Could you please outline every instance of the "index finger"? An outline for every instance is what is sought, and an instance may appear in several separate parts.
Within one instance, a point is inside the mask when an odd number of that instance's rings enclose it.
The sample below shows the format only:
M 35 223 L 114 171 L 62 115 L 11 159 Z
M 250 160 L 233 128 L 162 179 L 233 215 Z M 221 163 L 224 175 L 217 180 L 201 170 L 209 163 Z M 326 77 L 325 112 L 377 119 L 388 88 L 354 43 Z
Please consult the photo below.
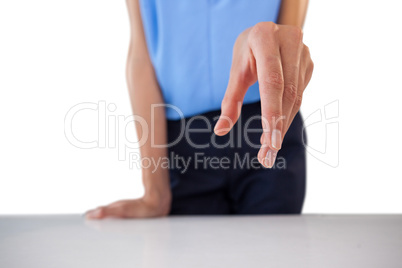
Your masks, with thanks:
M 280 149 L 282 141 L 282 129 L 283 125 L 282 118 L 282 102 L 284 87 L 284 82 L 281 59 L 279 45 L 278 30 L 278 26 L 272 22 L 262 27 L 256 27 L 255 33 L 251 43 L 251 47 L 256 63 L 257 74 L 259 85 L 261 101 L 262 125 L 265 137 L 264 139 L 265 143 L 269 146 L 266 150 L 276 151 Z

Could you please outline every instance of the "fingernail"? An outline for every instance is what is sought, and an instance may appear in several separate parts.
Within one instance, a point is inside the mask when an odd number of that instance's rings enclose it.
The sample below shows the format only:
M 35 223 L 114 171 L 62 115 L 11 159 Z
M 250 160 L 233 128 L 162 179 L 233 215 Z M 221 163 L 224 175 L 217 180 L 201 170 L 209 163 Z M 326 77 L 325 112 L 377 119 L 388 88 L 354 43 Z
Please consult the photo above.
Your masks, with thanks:
M 95 218 L 99 218 L 101 214 L 101 210 L 100 209 L 96 209 L 94 212 L 94 216 Z
M 271 149 L 269 149 L 266 155 L 264 163 L 267 168 L 272 168 L 275 162 L 277 154 L 277 151 L 275 151 Z
M 91 219 L 95 219 L 100 217 L 100 209 L 96 209 L 87 213 L 87 217 Z
M 271 140 L 272 144 L 272 147 L 278 150 L 281 148 L 282 138 L 281 131 L 277 129 L 274 129 L 272 132 Z
M 219 120 L 215 125 L 214 129 L 214 133 L 217 133 L 218 127 Z

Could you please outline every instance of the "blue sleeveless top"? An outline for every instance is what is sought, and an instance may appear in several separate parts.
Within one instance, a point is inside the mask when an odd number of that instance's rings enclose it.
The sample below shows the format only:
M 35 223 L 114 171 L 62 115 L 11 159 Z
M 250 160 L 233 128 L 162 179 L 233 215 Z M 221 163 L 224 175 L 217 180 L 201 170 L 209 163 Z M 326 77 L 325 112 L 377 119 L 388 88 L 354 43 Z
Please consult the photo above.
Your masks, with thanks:
M 168 119 L 178 119 L 182 116 L 187 117 L 214 110 L 219 110 L 228 83 L 231 64 L 233 47 L 237 37 L 243 31 L 259 22 L 266 21 L 277 21 L 281 0 L 140 0 L 141 15 L 148 49 L 158 82 L 162 91 L 165 103 L 175 106 L 180 112 L 172 108 L 166 108 L 166 115 Z M 258 83 L 250 87 L 243 102 L 248 103 L 258 101 L 260 97 Z

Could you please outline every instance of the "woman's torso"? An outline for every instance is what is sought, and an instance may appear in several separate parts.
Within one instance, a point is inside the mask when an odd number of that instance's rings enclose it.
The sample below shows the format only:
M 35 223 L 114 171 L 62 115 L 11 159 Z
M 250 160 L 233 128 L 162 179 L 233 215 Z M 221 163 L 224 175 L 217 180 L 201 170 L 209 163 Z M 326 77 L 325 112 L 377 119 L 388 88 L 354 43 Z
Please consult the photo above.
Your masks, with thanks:
M 243 31 L 261 21 L 272 21 L 276 22 L 280 6 L 280 0 L 144 0 L 140 0 L 141 12 L 148 49 L 165 102 L 178 108 L 182 114 L 171 108 L 167 109 L 166 115 L 168 119 L 178 119 L 182 116 L 187 117 L 219 109 L 224 95 L 229 77 L 232 57 L 232 49 L 238 35 Z M 259 100 L 258 82 L 250 87 L 245 97 L 245 103 L 251 103 Z

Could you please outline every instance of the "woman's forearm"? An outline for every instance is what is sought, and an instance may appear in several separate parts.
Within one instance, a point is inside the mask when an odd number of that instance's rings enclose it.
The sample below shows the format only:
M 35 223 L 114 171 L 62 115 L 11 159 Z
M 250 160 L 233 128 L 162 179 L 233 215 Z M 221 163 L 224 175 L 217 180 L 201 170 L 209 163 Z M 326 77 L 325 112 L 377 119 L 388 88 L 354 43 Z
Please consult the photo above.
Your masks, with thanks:
M 164 104 L 162 95 L 155 78 L 152 66 L 149 61 L 138 61 L 129 53 L 127 68 L 127 78 L 129 93 L 134 115 L 139 116 L 146 121 L 147 129 L 136 120 L 136 127 L 138 138 L 141 139 L 143 134 L 148 136 L 140 148 L 141 157 L 156 160 L 149 163 L 158 163 L 158 160 L 167 157 L 167 148 L 153 145 L 163 145 L 167 144 L 167 139 L 166 120 L 164 107 L 159 107 L 152 110 L 152 104 Z M 158 192 L 168 190 L 169 186 L 168 179 L 168 169 L 161 167 L 156 168 L 152 167 L 147 169 L 142 169 L 144 185 L 146 192 L 151 192 L 156 189 Z M 151 136 L 155 137 L 151 142 Z
M 308 0 L 282 0 L 280 12 L 278 20 L 278 24 L 297 26 L 301 28 L 302 28 L 305 20 L 307 9 L 308 4 Z

